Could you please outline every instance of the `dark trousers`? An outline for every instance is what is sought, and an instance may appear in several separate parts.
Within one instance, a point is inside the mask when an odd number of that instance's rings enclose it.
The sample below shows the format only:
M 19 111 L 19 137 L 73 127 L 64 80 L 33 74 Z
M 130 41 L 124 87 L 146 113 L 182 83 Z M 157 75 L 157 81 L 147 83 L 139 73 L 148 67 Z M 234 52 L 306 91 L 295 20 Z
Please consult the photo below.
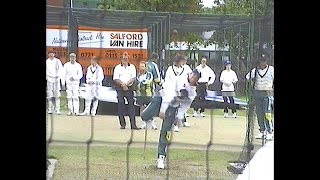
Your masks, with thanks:
M 204 112 L 206 104 L 206 100 L 205 98 L 207 94 L 207 88 L 206 84 L 208 83 L 198 83 L 196 90 L 197 95 L 194 100 L 194 110 L 197 111 L 200 109 L 200 113 Z
M 270 95 L 264 91 L 254 91 L 253 101 L 256 107 L 256 110 L 257 118 L 259 126 L 259 130 L 260 132 L 267 131 L 270 133 L 273 132 L 273 128 L 272 117 L 271 113 L 272 113 L 273 96 Z
M 134 98 L 133 100 L 134 94 L 132 90 L 125 91 L 121 90 L 115 90 L 117 91 L 118 107 L 118 112 L 119 122 L 121 127 L 125 127 L 126 125 L 125 118 L 124 118 L 126 110 L 126 107 L 124 97 L 127 99 L 128 103 L 128 113 L 130 120 L 131 128 L 137 127 L 136 126 L 135 113 Z
M 232 113 L 235 113 L 236 111 L 236 107 L 234 101 L 234 97 L 232 96 L 223 96 L 224 104 L 224 113 L 228 113 L 228 109 L 229 107 L 232 111 Z M 228 102 L 228 97 L 230 102 L 229 104 Z
M 143 111 L 140 115 L 140 116 L 143 121 L 147 121 L 153 118 L 153 117 L 157 117 L 158 116 L 162 101 L 162 97 L 160 96 L 156 96 L 151 98 L 151 101 Z

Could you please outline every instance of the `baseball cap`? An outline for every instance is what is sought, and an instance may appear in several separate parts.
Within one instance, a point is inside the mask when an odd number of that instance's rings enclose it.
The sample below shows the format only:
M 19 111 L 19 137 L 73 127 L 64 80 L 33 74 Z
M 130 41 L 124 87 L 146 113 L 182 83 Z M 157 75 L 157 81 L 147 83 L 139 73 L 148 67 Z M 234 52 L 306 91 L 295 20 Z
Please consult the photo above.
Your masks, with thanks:
M 226 62 L 225 60 L 225 65 L 232 64 L 231 61 L 227 60 Z
M 74 53 L 72 53 L 68 56 L 71 57 L 76 57 L 76 54 Z
M 268 56 L 265 54 L 261 54 L 259 58 L 259 61 L 264 61 L 264 62 L 268 60 Z

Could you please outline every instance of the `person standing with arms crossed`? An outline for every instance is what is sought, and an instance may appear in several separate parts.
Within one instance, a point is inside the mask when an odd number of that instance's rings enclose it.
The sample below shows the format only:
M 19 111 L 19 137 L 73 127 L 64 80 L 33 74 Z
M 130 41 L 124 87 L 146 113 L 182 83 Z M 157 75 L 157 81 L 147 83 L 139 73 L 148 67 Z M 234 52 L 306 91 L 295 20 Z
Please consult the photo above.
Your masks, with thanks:
M 273 92 L 274 70 L 273 66 L 267 64 L 267 59 L 266 55 L 261 54 L 258 59 L 259 63 L 258 67 L 254 68 L 246 75 L 246 79 L 253 80 L 253 102 L 256 108 L 256 111 L 259 128 L 260 134 L 255 138 L 263 138 L 266 133 L 266 140 L 273 140 L 273 129 L 272 118 L 271 111 L 272 113 Z
M 133 130 L 137 130 L 141 129 L 136 126 L 135 112 L 134 99 L 133 85 L 136 79 L 136 69 L 134 65 L 129 63 L 129 57 L 128 53 L 124 53 L 124 54 L 121 59 L 121 63 L 117 65 L 114 69 L 113 78 L 117 85 L 116 89 L 117 93 L 118 107 L 118 114 L 120 126 L 120 129 L 125 129 L 126 124 L 124 116 L 124 113 L 126 109 L 125 105 L 125 101 L 124 98 L 126 98 L 128 103 L 128 112 L 130 120 L 131 128 Z
M 76 54 L 74 53 L 70 53 L 69 57 L 70 61 L 64 64 L 64 77 L 63 84 L 66 84 L 66 88 L 68 105 L 68 110 L 67 115 L 69 116 L 73 114 L 78 115 L 79 115 L 79 95 L 80 87 L 79 89 L 80 81 L 80 80 L 83 76 L 82 66 L 77 62 L 76 61 Z
M 91 116 L 95 116 L 97 111 L 99 100 L 99 93 L 100 89 L 102 86 L 102 82 L 104 78 L 104 74 L 103 70 L 99 64 L 98 63 L 98 59 L 96 56 L 92 56 L 91 61 L 91 65 L 87 68 L 86 75 L 86 89 L 85 106 L 85 110 L 79 115 L 87 115 L 91 114 Z M 91 104 L 92 104 L 92 108 L 91 108 Z M 90 112 L 90 107 L 91 109 L 91 111 Z
M 52 114 L 54 109 L 56 114 L 61 114 L 60 109 L 60 98 L 61 94 L 60 91 L 61 89 L 60 80 L 63 79 L 63 66 L 60 60 L 61 59 L 59 59 L 55 57 L 55 53 L 53 51 L 49 51 L 48 54 L 48 58 L 46 61 L 46 71 L 47 89 L 48 109 L 48 114 Z M 53 102 L 54 99 L 54 104 Z
M 214 83 L 216 77 L 214 71 L 206 64 L 207 62 L 207 58 L 205 57 L 204 56 L 201 60 L 201 64 L 196 67 L 196 69 L 200 71 L 201 75 L 201 78 L 199 79 L 196 92 L 197 92 L 197 97 L 196 95 L 195 101 L 193 117 L 197 117 L 198 115 L 197 113 L 200 108 L 200 115 L 201 117 L 205 117 L 204 113 L 205 109 L 206 99 L 204 98 L 207 96 L 207 92 L 208 86 Z
M 139 65 L 139 69 L 137 79 L 137 83 L 136 98 L 136 102 L 140 107 L 140 114 L 142 113 L 145 108 L 151 101 L 151 99 L 153 95 L 153 83 L 152 85 L 153 80 L 153 76 L 151 72 L 147 71 L 146 62 L 142 61 L 141 61 Z M 144 120 L 143 123 L 141 127 L 141 129 L 145 129 L 147 125 L 147 124 Z M 157 127 L 154 122 L 154 119 L 152 122 L 152 129 L 157 129 Z
M 153 95 L 150 102 L 146 108 L 144 109 L 140 115 L 140 116 L 143 121 L 142 129 L 145 124 L 146 121 L 151 121 L 153 129 L 157 129 L 156 124 L 154 117 L 158 116 L 158 113 L 154 111 L 154 108 L 160 106 L 161 100 L 161 98 L 159 94 L 159 90 L 160 90 L 162 85 L 161 80 L 160 72 L 157 64 L 156 63 L 159 59 L 159 55 L 156 53 L 152 53 L 150 57 L 146 63 L 147 69 L 148 71 L 152 73 L 153 78 L 152 85 L 153 91 Z
M 228 98 L 230 102 L 230 107 L 232 111 L 232 116 L 233 118 L 237 118 L 236 111 L 236 109 L 234 101 L 235 92 L 234 83 L 236 83 L 238 80 L 236 73 L 231 69 L 231 61 L 226 61 L 225 64 L 225 70 L 222 71 L 220 77 L 220 81 L 222 84 L 222 94 L 224 102 L 224 118 L 226 118 L 229 116 L 228 113 L 228 105 L 229 107 Z

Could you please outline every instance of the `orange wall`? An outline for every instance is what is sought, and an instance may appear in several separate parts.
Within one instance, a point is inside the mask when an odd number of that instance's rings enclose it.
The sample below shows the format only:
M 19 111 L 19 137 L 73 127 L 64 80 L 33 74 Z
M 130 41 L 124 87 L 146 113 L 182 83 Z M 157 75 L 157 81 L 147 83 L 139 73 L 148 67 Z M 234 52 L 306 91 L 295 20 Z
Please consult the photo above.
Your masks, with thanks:
M 63 6 L 63 4 L 64 0 L 47 0 L 47 5 L 58 6 Z
M 84 48 L 78 48 L 77 59 L 78 62 L 86 69 L 90 64 L 90 58 L 93 56 L 101 57 L 99 63 L 100 65 L 104 70 L 105 75 L 111 75 L 113 74 L 112 70 L 116 65 L 120 63 L 120 58 L 125 51 L 129 54 L 129 62 L 133 64 L 137 67 L 140 61 L 142 60 L 146 61 L 148 57 L 148 55 L 147 50 L 124 49 L 116 49 Z M 57 57 L 61 60 L 63 64 L 66 62 L 67 48 L 63 47 L 47 47 L 47 51 L 54 51 Z

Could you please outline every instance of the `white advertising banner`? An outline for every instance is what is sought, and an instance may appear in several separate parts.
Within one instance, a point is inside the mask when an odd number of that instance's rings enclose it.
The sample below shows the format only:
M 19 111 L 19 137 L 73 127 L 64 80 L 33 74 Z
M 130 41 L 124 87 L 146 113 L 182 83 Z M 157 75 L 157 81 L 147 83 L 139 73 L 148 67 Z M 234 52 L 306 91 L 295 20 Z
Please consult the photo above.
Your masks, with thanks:
M 97 48 L 130 49 L 147 49 L 147 45 L 148 39 L 147 32 L 128 32 L 102 31 L 82 30 L 78 30 L 78 47 L 91 48 Z M 46 29 L 46 46 L 63 47 L 67 47 L 68 30 L 54 29 Z

